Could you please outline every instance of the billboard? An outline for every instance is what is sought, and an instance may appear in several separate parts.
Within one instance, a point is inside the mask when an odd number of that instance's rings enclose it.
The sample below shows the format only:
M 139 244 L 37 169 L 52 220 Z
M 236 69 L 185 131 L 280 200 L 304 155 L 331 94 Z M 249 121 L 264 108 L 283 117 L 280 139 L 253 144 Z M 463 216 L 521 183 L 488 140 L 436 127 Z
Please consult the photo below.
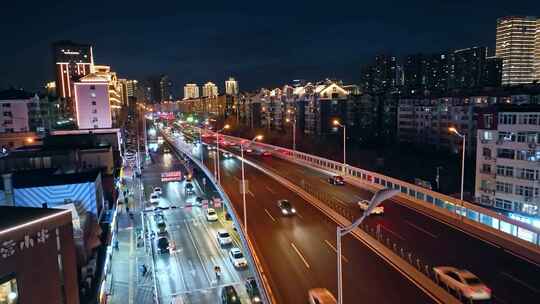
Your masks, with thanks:
M 181 181 L 182 179 L 182 175 L 181 171 L 172 171 L 170 172 L 165 172 L 161 173 L 161 180 L 162 182 Z

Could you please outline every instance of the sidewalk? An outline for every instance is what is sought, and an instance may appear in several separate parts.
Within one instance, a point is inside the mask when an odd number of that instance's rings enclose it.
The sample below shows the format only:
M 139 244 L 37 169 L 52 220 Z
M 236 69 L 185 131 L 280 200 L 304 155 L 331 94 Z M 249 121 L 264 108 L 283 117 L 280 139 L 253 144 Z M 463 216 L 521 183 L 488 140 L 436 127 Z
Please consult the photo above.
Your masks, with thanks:
M 153 284 L 151 273 L 151 258 L 145 251 L 142 238 L 138 242 L 138 235 L 142 234 L 142 222 L 140 213 L 143 209 L 144 199 L 144 194 L 141 189 L 141 182 L 139 178 L 126 177 L 126 184 L 129 191 L 128 198 L 128 205 L 135 218 L 130 219 L 125 203 L 119 205 L 118 208 L 117 224 L 118 228 L 117 232 L 118 248 L 113 250 L 111 261 L 112 284 L 111 293 L 109 297 L 109 303 L 118 304 L 123 303 L 136 304 L 154 303 Z M 144 263 L 148 268 L 148 273 L 143 278 L 140 268 Z M 122 191 L 120 195 L 120 201 L 124 202 L 125 198 Z

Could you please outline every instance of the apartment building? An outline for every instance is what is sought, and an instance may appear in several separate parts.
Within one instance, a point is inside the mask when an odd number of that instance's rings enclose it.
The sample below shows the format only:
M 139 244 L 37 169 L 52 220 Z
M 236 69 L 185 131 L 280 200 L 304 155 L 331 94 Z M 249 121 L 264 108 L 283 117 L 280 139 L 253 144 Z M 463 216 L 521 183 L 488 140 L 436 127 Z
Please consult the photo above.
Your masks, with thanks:
M 479 111 L 477 137 L 475 199 L 477 203 L 503 210 L 530 215 L 539 215 L 540 201 L 540 104 L 526 104 L 524 105 L 497 105 L 486 108 Z

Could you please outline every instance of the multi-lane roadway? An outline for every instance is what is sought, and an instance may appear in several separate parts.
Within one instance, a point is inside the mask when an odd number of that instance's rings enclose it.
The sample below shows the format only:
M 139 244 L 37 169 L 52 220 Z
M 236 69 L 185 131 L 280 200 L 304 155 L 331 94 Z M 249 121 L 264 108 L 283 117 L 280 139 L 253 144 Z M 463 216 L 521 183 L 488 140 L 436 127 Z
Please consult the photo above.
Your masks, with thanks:
M 177 246 L 170 253 L 156 254 L 156 277 L 161 303 L 171 303 L 172 299 L 177 296 L 182 298 L 186 303 L 220 303 L 221 290 L 224 286 L 233 285 L 244 303 L 250 303 L 244 286 L 247 278 L 254 276 L 250 268 L 236 269 L 228 258 L 228 251 L 232 246 L 241 247 L 238 239 L 229 222 L 225 221 L 222 215 L 216 223 L 207 221 L 205 215 L 206 206 L 196 204 L 196 197 L 206 198 L 207 194 L 201 189 L 196 180 L 192 182 L 195 186 L 193 194 L 185 194 L 185 181 L 177 182 L 161 182 L 161 173 L 179 170 L 186 171 L 177 156 L 171 153 L 151 153 L 153 165 L 147 166 L 143 178 L 145 191 L 147 198 L 155 186 L 163 188 L 158 204 L 148 204 L 145 219 L 149 231 L 157 232 L 155 212 L 150 210 L 160 207 L 166 224 L 166 237 Z M 218 228 L 228 230 L 233 236 L 233 244 L 222 246 L 218 244 L 216 237 Z M 219 266 L 221 270 L 221 277 L 217 278 L 214 271 L 214 266 Z
M 374 228 L 379 226 L 379 230 L 384 237 L 412 252 L 422 260 L 422 264 L 435 266 L 442 265 L 448 265 L 471 270 L 481 278 L 493 291 L 493 303 L 531 303 L 536 301 L 540 295 L 540 283 L 537 279 L 540 275 L 540 266 L 536 264 L 519 257 L 519 253 L 511 252 L 436 220 L 428 215 L 419 213 L 393 201 L 384 203 L 385 212 L 383 216 L 369 218 L 367 224 Z M 327 182 L 328 175 L 275 157 L 263 157 L 259 155 L 245 153 L 247 159 L 297 184 L 309 184 L 312 188 L 324 193 L 333 199 L 340 202 L 349 207 L 351 212 L 361 214 L 356 204 L 360 199 L 369 199 L 372 193 L 364 189 L 349 185 L 341 186 L 334 186 Z M 261 179 L 262 173 L 255 171 L 252 179 L 249 183 L 250 187 L 255 187 L 259 184 L 266 184 L 267 180 Z M 235 166 L 227 164 L 230 160 L 221 160 L 223 174 L 233 174 Z M 225 147 L 232 152 L 238 154 L 238 150 Z M 214 143 L 213 138 L 207 138 L 207 143 Z M 256 196 L 260 191 L 251 191 Z M 249 165 L 245 167 L 251 169 Z
M 248 236 L 254 244 L 260 260 L 268 275 L 273 295 L 277 303 L 306 303 L 308 289 L 324 286 L 337 295 L 335 236 L 337 225 L 309 203 L 279 183 L 249 166 L 245 166 L 245 174 L 248 181 L 247 202 L 247 216 Z M 345 237 L 343 241 L 344 289 L 344 303 L 435 303 L 432 299 L 360 242 L 352 237 Z M 221 185 L 230 197 L 239 216 L 243 218 L 242 198 L 239 191 L 241 178 L 240 161 L 234 157 L 225 159 L 221 156 Z M 297 211 L 297 215 L 289 217 L 283 216 L 277 205 L 278 199 L 287 199 L 292 203 Z M 204 159 L 208 168 L 212 171 L 215 152 L 210 153 L 204 148 Z M 185 145 L 180 138 L 175 144 Z M 195 155 L 200 154 L 200 150 L 192 150 Z

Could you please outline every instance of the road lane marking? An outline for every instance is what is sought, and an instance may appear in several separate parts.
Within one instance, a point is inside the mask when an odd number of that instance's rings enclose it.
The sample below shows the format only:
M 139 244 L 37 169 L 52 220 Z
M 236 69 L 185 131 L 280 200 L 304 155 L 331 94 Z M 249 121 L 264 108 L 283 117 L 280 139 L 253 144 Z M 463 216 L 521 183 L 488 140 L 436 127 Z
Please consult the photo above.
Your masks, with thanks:
M 188 224 L 186 223 L 185 222 L 186 229 L 187 227 L 188 234 L 196 251 L 198 257 L 201 263 L 201 268 L 202 268 L 205 275 L 209 284 L 211 285 L 211 280 L 209 275 L 207 271 L 201 255 L 198 249 L 191 231 Z
M 397 233 L 391 230 L 385 226 L 384 225 L 380 225 L 382 229 L 383 229 L 400 239 L 400 240 L 405 241 L 405 238 L 400 235 Z
M 438 238 L 438 235 L 436 235 L 416 225 L 409 221 L 405 221 L 407 224 L 420 231 L 423 232 L 428 235 L 435 239 Z
M 265 207 L 264 211 L 265 209 L 266 214 L 270 217 L 273 222 L 276 222 L 276 220 L 269 212 Z
M 540 290 L 534 287 L 520 279 L 519 279 L 512 275 L 506 272 L 501 272 L 500 274 L 523 286 L 532 291 L 536 293 L 540 293 Z
M 515 253 L 506 249 L 504 251 L 518 258 L 534 265 L 537 267 L 540 267 L 540 264 L 537 263 L 525 257 L 518 255 Z
M 337 256 L 337 250 L 328 240 L 324 240 L 324 241 L 336 254 Z M 346 262 L 348 262 L 348 259 L 342 254 L 341 256 L 343 261 Z
M 292 247 L 297 254 L 301 259 L 306 267 L 306 268 L 310 269 L 310 266 L 303 255 L 301 253 L 298 248 L 297 248 L 293 242 L 290 243 Z
M 267 186 L 265 186 L 266 190 L 268 190 L 270 193 L 275 194 L 277 193 L 269 187 Z

